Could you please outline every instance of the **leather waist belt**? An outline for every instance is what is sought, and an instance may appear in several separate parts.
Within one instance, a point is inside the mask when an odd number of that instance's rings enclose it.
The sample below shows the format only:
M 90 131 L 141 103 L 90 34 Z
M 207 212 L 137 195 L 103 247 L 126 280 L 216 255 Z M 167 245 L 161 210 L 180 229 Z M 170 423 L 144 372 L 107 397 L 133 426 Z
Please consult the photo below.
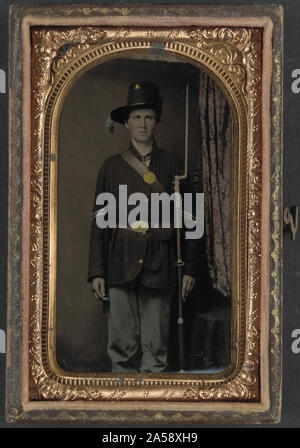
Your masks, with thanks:
M 130 227 L 118 227 L 117 225 L 116 229 L 121 230 L 130 231 L 138 233 L 144 233 L 142 234 L 148 233 L 146 232 L 150 229 L 141 227 L 134 228 Z

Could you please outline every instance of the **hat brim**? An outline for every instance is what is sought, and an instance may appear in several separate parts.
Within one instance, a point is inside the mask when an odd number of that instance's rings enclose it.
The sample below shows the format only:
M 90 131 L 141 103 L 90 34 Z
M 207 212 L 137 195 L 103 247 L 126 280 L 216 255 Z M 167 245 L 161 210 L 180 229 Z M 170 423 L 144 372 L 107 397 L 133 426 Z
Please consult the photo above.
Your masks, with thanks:
M 161 105 L 157 104 L 149 103 L 142 103 L 140 104 L 135 104 L 127 106 L 123 106 L 113 110 L 111 113 L 111 118 L 112 120 L 124 125 L 125 123 L 126 118 L 131 111 L 138 109 L 149 109 L 153 110 L 158 113 L 159 113 L 161 109 Z

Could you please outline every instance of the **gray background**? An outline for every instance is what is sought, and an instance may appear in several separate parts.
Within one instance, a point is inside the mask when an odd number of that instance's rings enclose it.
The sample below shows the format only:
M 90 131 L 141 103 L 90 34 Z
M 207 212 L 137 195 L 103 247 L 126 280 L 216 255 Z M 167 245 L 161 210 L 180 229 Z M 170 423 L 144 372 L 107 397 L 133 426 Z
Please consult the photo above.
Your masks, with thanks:
M 296 95 L 291 92 L 291 74 L 294 69 L 300 68 L 299 37 L 300 6 L 299 0 L 277 1 L 245 1 L 239 0 L 239 4 L 283 4 L 285 12 L 284 27 L 284 152 L 283 207 L 299 205 L 300 190 L 299 175 L 299 151 L 300 129 L 299 125 L 300 105 L 300 94 Z M 289 234 L 284 234 L 284 250 L 283 269 L 284 283 L 283 306 L 283 400 L 282 421 L 276 427 L 300 428 L 300 355 L 293 354 L 291 350 L 292 339 L 291 334 L 293 329 L 300 328 L 300 299 L 299 295 L 300 285 L 300 232 L 292 242 Z M 0 224 L 1 233 L 0 242 L 1 257 L 0 262 L 0 328 L 6 328 L 6 291 L 7 285 L 6 276 L 7 238 L 7 176 L 8 156 L 7 151 L 8 137 L 8 95 L 0 94 L 0 131 L 1 141 L 0 164 L 0 205 L 1 209 Z M 11 2 L 4 0 L 0 1 L 0 68 L 7 71 L 8 61 L 8 7 Z M 0 427 L 15 427 L 5 423 L 4 403 L 5 395 L 5 355 L 0 354 Z M 196 1 L 189 0 L 188 4 L 237 4 L 233 1 L 216 0 Z M 22 4 L 57 4 L 62 2 L 56 1 L 30 1 L 22 0 L 15 3 Z M 118 2 L 94 2 L 95 4 L 130 3 L 119 0 Z M 66 3 L 81 4 L 86 2 L 73 0 L 63 2 Z M 17 427 L 37 427 L 41 425 L 25 424 Z M 146 3 L 159 4 L 159 1 L 141 1 L 137 3 Z M 175 1 L 164 0 L 163 4 L 176 4 Z M 42 425 L 45 428 L 54 425 Z M 184 3 L 183 0 L 177 3 Z M 241 427 L 246 428 L 247 424 Z M 210 425 L 214 427 L 219 425 Z

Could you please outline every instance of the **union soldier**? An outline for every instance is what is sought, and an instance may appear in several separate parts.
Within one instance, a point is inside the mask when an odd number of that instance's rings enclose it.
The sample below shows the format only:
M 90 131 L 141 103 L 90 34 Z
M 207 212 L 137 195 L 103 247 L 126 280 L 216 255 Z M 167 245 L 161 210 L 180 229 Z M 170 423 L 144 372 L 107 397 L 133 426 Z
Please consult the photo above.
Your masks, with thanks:
M 99 228 L 94 218 L 91 227 L 89 273 L 88 277 L 96 297 L 109 302 L 108 325 L 108 345 L 107 349 L 112 365 L 112 372 L 150 372 L 157 373 L 166 371 L 168 366 L 167 353 L 169 331 L 170 307 L 176 281 L 175 253 L 176 249 L 172 229 L 150 227 L 142 229 L 129 226 L 125 228 L 119 225 L 114 228 Z M 127 104 L 112 111 L 111 119 L 126 126 L 130 137 L 129 147 L 127 151 L 109 157 L 100 168 L 96 189 L 94 217 L 98 210 L 96 203 L 96 199 L 100 193 L 107 192 L 112 193 L 116 199 L 117 223 L 119 206 L 119 185 L 126 185 L 128 197 L 133 193 L 142 192 L 150 202 L 151 192 L 160 190 L 172 195 L 174 175 L 180 172 L 178 162 L 172 154 L 158 147 L 154 139 L 156 126 L 160 119 L 162 108 L 162 100 L 157 86 L 146 82 L 135 82 L 129 86 Z M 185 241 L 185 261 L 182 291 L 184 298 L 193 289 L 195 281 L 196 263 L 196 245 L 191 241 Z M 153 176 L 142 176 L 138 170 L 141 166 Z M 128 204 L 128 214 L 133 207 Z

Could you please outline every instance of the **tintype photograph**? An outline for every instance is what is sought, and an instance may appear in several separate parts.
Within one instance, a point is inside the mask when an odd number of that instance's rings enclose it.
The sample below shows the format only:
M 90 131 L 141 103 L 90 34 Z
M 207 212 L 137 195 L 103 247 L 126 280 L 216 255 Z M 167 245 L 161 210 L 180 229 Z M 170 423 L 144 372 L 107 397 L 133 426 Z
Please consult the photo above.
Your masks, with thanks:
M 230 109 L 224 94 L 210 77 L 198 68 L 177 58 L 154 54 L 146 57 L 119 58 L 103 63 L 89 71 L 73 85 L 64 102 L 59 124 L 58 159 L 57 282 L 56 307 L 56 351 L 58 363 L 66 370 L 85 371 L 110 371 L 113 362 L 115 371 L 124 372 L 207 371 L 216 372 L 230 365 L 231 325 L 231 279 L 233 210 L 232 206 L 233 176 L 232 129 Z M 121 229 L 119 220 L 112 228 L 100 229 L 96 222 L 96 199 L 99 193 L 113 193 L 118 211 L 120 201 L 128 201 L 128 197 L 120 198 L 119 185 L 127 186 L 128 193 L 152 193 L 151 184 L 119 155 L 128 150 L 139 160 L 147 156 L 145 165 L 164 187 L 159 193 L 174 193 L 174 176 L 184 175 L 186 131 L 188 135 L 188 167 L 186 179 L 182 179 L 180 187 L 181 194 L 187 183 L 198 202 L 194 239 L 185 239 L 182 234 L 179 248 L 173 234 L 177 232 L 165 223 L 165 228 L 154 228 L 152 222 L 143 233 L 134 224 Z M 177 324 L 179 313 L 177 259 L 181 248 L 183 261 L 181 295 L 183 324 Z M 152 296 L 162 296 L 162 305 L 155 304 L 157 315 L 147 307 L 142 318 L 144 300 L 149 307 Z M 120 306 L 125 288 L 130 290 L 129 309 Z M 145 297 L 135 310 L 132 303 L 140 300 L 137 290 L 142 286 Z M 199 206 L 200 198 L 195 194 L 204 192 L 205 212 Z M 107 335 L 108 326 L 114 314 L 119 317 Z M 183 360 L 178 358 L 178 344 L 183 342 Z M 117 308 L 115 312 L 109 296 L 115 294 Z M 152 158 L 157 151 L 165 160 L 159 162 Z M 103 291 L 97 291 L 99 278 L 103 278 Z M 180 331 L 175 328 L 183 325 L 183 339 L 180 343 Z M 188 125 L 186 130 L 186 105 L 188 109 Z M 148 352 L 157 339 L 158 345 Z M 147 365 L 140 364 L 144 356 Z M 146 222 L 138 217 L 140 225 Z M 205 230 L 199 230 L 205 221 Z M 170 201 L 162 205 L 166 209 Z M 133 321 L 131 330 L 129 319 Z M 145 318 L 145 331 L 142 323 Z
M 169 7 L 83 8 L 58 6 L 51 8 L 11 8 L 11 83 L 15 86 L 10 107 L 10 130 L 11 172 L 18 172 L 22 182 L 17 185 L 12 176 L 10 186 L 10 218 L 15 224 L 10 230 L 9 277 L 19 280 L 10 283 L 8 319 L 11 330 L 9 337 L 11 361 L 8 367 L 7 419 L 11 421 L 65 421 L 127 423 L 277 422 L 280 417 L 281 389 L 280 221 L 281 157 L 281 8 L 244 9 L 237 15 L 223 5 L 217 12 L 211 7 Z M 16 389 L 14 383 L 17 375 L 21 378 Z M 19 322 L 12 310 L 19 309 Z

